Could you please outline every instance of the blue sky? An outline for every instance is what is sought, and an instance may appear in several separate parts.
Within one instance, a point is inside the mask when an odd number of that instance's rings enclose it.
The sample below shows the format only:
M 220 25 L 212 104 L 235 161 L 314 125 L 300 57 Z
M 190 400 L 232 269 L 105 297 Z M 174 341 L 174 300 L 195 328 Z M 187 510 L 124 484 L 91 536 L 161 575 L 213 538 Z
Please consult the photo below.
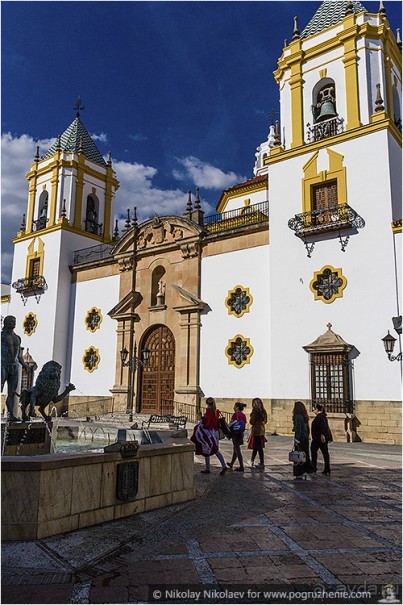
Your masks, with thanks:
M 2 281 L 9 281 L 12 255 L 11 238 L 19 228 L 27 197 L 27 184 L 24 177 L 33 158 L 38 142 L 43 153 L 76 116 L 73 110 L 77 96 L 81 95 L 85 109 L 80 116 L 103 154 L 110 150 L 121 186 L 116 199 L 117 215 L 122 215 L 126 207 L 138 206 L 141 220 L 157 211 L 161 214 L 183 212 L 188 190 L 199 184 L 205 211 L 213 212 L 222 190 L 253 175 L 254 155 L 257 145 L 267 138 L 270 110 L 278 110 L 278 92 L 273 75 L 286 38 L 291 39 L 294 15 L 298 15 L 301 32 L 321 2 L 224 1 L 182 2 L 14 2 L 2 1 L 2 143 L 3 233 Z M 401 25 L 401 2 L 384 1 L 393 31 Z M 380 3 L 362 1 L 369 11 L 376 12 Z

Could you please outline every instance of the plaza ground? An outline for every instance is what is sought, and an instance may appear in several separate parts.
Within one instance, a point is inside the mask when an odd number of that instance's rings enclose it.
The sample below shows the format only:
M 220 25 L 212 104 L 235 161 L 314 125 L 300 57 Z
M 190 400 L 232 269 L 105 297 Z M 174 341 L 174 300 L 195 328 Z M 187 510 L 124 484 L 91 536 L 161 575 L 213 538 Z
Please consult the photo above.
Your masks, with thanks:
M 345 600 L 345 602 L 378 602 L 382 585 L 393 584 L 400 595 L 401 588 L 401 448 L 397 446 L 362 443 L 334 443 L 330 445 L 332 473 L 329 477 L 321 475 L 322 467 L 305 481 L 294 481 L 288 455 L 292 441 L 289 437 L 268 436 L 264 472 L 248 468 L 242 473 L 231 471 L 220 477 L 217 457 L 213 457 L 212 474 L 203 476 L 204 460 L 195 456 L 196 500 L 58 536 L 30 542 L 5 542 L 2 551 L 2 603 L 109 603 L 164 602 L 153 590 L 169 588 L 179 591 L 170 602 L 187 603 L 186 590 L 211 590 L 209 602 L 235 602 L 222 596 L 224 591 L 249 590 L 250 594 L 272 589 L 295 591 L 326 588 L 333 591 L 345 584 L 358 591 L 376 586 L 378 591 L 372 600 Z M 227 441 L 220 444 L 228 462 L 232 450 L 231 443 Z M 250 452 L 243 447 L 245 460 L 250 460 Z

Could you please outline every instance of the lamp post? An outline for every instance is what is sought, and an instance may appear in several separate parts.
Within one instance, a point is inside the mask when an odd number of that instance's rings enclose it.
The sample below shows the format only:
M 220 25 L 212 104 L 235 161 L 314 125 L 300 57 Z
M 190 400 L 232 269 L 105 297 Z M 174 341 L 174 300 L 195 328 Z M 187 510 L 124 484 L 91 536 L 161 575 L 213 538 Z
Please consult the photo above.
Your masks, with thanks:
M 137 369 L 142 366 L 145 366 L 149 357 L 149 350 L 145 348 L 141 352 L 140 357 L 137 357 L 137 346 L 135 342 L 132 356 L 129 355 L 129 351 L 124 347 L 120 352 L 121 362 L 123 367 L 128 367 L 130 371 L 127 398 L 127 409 L 129 412 L 129 422 L 133 422 L 133 406 L 134 390 L 135 374 Z M 127 361 L 128 355 L 129 359 Z
M 387 354 L 388 358 L 391 362 L 396 360 L 401 362 L 402 360 L 402 352 L 395 356 L 392 355 L 396 341 L 396 340 L 392 335 L 391 336 L 389 330 L 388 333 L 382 340 L 384 344 L 385 351 Z

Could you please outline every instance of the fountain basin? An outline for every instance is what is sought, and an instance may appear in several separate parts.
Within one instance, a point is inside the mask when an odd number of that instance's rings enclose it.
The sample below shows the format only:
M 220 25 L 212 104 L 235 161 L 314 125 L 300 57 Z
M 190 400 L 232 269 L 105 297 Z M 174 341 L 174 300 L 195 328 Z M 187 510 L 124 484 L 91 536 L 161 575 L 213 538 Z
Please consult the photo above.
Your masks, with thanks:
M 194 472 L 194 445 L 186 439 L 167 439 L 162 443 L 142 445 L 134 458 L 124 458 L 118 453 L 59 454 L 31 456 L 4 456 L 2 460 L 2 540 L 30 540 L 39 539 L 178 503 L 187 501 L 195 498 Z

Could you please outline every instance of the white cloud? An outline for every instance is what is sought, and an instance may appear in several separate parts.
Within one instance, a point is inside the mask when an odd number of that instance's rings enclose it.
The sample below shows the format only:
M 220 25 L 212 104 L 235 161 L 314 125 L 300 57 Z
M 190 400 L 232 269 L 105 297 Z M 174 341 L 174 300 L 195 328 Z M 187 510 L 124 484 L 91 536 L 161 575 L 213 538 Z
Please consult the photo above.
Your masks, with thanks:
M 99 141 L 103 143 L 107 143 L 108 141 L 106 133 L 100 132 L 102 133 L 96 134 L 94 133 L 90 135 L 93 140 L 95 141 Z
M 39 145 L 39 154 L 43 155 L 54 143 L 56 139 L 44 139 L 36 142 L 30 135 L 25 134 L 15 138 L 11 133 L 4 133 L 1 138 L 2 152 L 2 245 L 2 281 L 10 282 L 13 250 L 12 241 L 20 227 L 22 216 L 26 211 L 28 196 L 28 184 L 24 176 L 33 162 L 36 151 L 36 146 Z M 185 210 L 188 193 L 179 188 L 171 189 L 164 189 L 153 185 L 153 179 L 157 174 L 157 168 L 137 163 L 116 160 L 112 163 L 120 183 L 120 187 L 116 195 L 115 210 L 115 216 L 120 219 L 119 229 L 123 229 L 127 209 L 137 206 L 139 222 L 152 217 L 156 213 L 160 215 L 182 215 Z M 202 207 L 207 212 L 213 212 L 214 208 L 207 203 L 202 201 Z M 199 186 L 204 186 L 199 182 Z
M 246 180 L 246 177 L 238 175 L 232 172 L 225 173 L 220 169 L 193 156 L 189 156 L 184 158 L 176 158 L 178 163 L 182 166 L 182 169 L 173 169 L 173 176 L 178 180 L 190 180 L 196 185 L 208 189 L 215 189 L 220 190 L 225 189 L 233 185 Z
M 137 163 L 131 163 L 123 161 L 113 161 L 113 167 L 120 183 L 120 187 L 116 195 L 115 216 L 121 219 L 126 217 L 127 209 L 137 207 L 137 215 L 140 222 L 157 214 L 160 215 L 182 215 L 186 208 L 187 197 L 188 193 L 179 189 L 163 189 L 154 186 L 152 181 L 157 173 L 157 169 L 153 167 Z M 203 209 L 208 212 L 212 212 L 213 208 L 208 204 L 204 204 Z M 123 223 L 120 219 L 120 228 L 123 228 Z
M 24 177 L 34 160 L 37 144 L 39 148 L 39 154 L 43 155 L 52 146 L 56 139 L 45 139 L 36 141 L 29 135 L 25 134 L 14 138 L 11 133 L 3 133 L 1 139 L 1 151 L 2 199 L 2 281 L 9 281 L 11 274 L 11 260 L 13 253 L 12 239 L 16 234 L 20 227 L 22 216 L 26 211 L 28 196 L 28 184 Z

